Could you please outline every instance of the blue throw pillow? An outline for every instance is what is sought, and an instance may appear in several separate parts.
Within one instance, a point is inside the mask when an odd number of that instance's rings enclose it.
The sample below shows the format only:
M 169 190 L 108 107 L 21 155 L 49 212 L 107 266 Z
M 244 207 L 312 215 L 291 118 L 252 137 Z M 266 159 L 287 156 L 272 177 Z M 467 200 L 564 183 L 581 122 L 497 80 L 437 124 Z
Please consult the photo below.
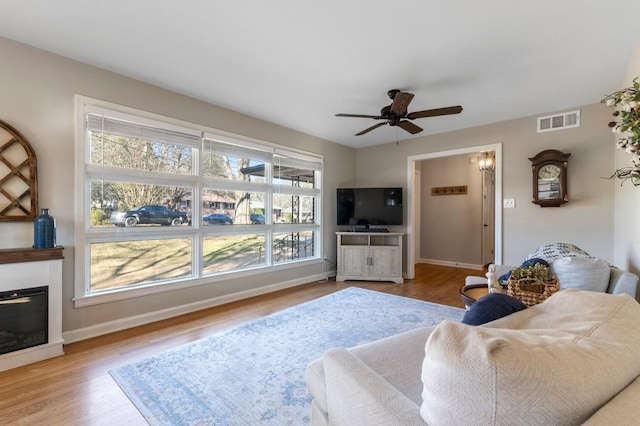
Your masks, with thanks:
M 550 266 L 548 262 L 545 260 L 541 258 L 532 258 L 524 261 L 521 266 L 527 268 L 532 266 L 536 264 L 539 264 L 548 267 Z
M 510 277 L 512 270 L 509 270 L 508 272 L 502 275 L 498 278 L 498 282 L 501 284 L 502 284 L 506 285 L 506 281 L 508 281 Z
M 506 294 L 500 293 L 491 293 L 478 299 L 469 309 L 465 314 L 463 318 L 462 323 L 469 325 L 479 325 L 490 322 L 518 311 L 526 309 L 526 305 L 519 300 Z

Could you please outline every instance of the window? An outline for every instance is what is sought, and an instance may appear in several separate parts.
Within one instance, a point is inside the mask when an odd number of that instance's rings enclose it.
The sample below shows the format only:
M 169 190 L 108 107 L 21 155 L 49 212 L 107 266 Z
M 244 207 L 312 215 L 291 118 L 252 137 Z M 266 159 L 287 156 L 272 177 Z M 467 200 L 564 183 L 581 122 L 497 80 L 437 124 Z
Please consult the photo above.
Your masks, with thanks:
M 321 226 L 317 213 L 321 200 L 322 157 L 260 141 L 216 133 L 210 129 L 78 96 L 78 123 L 77 152 L 85 154 L 76 161 L 79 206 L 77 222 L 83 224 L 81 232 L 76 232 L 78 252 L 76 259 L 76 304 L 80 306 L 190 285 L 209 284 L 235 273 L 263 273 L 265 268 L 276 268 L 281 264 L 319 259 L 321 251 Z

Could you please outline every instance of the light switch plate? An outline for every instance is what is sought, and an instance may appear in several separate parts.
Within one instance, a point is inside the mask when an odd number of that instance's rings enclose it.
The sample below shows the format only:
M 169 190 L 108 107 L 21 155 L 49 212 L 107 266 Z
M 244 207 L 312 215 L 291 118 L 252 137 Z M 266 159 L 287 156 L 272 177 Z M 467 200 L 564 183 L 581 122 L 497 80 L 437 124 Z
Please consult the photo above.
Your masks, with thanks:
M 504 199 L 503 202 L 503 207 L 506 208 L 515 208 L 515 199 L 511 198 L 509 199 Z

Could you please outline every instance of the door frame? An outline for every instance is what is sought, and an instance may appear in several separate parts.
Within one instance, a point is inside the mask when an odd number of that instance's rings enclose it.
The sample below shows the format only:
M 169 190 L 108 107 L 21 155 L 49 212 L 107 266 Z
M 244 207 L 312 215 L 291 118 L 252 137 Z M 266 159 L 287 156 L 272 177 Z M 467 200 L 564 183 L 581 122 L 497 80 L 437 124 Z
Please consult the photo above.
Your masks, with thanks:
M 413 279 L 415 276 L 415 264 L 416 258 L 415 254 L 419 238 L 416 238 L 415 230 L 419 228 L 418 224 L 420 219 L 416 217 L 416 204 L 420 199 L 420 195 L 416 189 L 420 187 L 415 181 L 416 162 L 424 160 L 459 155 L 477 153 L 483 151 L 495 151 L 495 166 L 494 175 L 495 179 L 494 210 L 494 230 L 495 264 L 502 264 L 502 169 L 501 165 L 502 161 L 502 143 L 496 143 L 485 145 L 468 147 L 443 151 L 419 154 L 407 157 L 407 195 L 408 199 L 407 206 L 407 250 L 406 279 Z
M 494 201 L 495 193 L 495 181 L 493 171 L 489 172 L 482 172 L 482 224 L 483 228 L 482 232 L 481 245 L 482 249 L 481 260 L 481 265 L 487 265 L 494 262 L 495 246 L 494 248 L 495 226 L 494 219 L 495 205 Z

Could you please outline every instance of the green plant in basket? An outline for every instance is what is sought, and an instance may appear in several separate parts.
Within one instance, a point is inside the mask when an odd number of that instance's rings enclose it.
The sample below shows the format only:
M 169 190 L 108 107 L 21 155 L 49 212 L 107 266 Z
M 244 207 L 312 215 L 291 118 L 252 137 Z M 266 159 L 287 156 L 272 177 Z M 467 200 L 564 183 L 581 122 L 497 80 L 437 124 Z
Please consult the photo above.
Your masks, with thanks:
M 551 295 L 559 290 L 559 284 L 556 277 L 551 275 L 549 266 L 538 263 L 529 266 L 521 266 L 513 269 L 507 283 L 507 294 L 518 299 L 527 306 L 532 306 L 542 302 Z
M 526 267 L 517 267 L 513 269 L 510 275 L 509 279 L 514 280 L 529 279 L 533 279 L 537 280 L 541 282 L 548 282 L 552 280 L 552 276 L 549 267 L 538 263 L 534 264 L 534 265 Z

